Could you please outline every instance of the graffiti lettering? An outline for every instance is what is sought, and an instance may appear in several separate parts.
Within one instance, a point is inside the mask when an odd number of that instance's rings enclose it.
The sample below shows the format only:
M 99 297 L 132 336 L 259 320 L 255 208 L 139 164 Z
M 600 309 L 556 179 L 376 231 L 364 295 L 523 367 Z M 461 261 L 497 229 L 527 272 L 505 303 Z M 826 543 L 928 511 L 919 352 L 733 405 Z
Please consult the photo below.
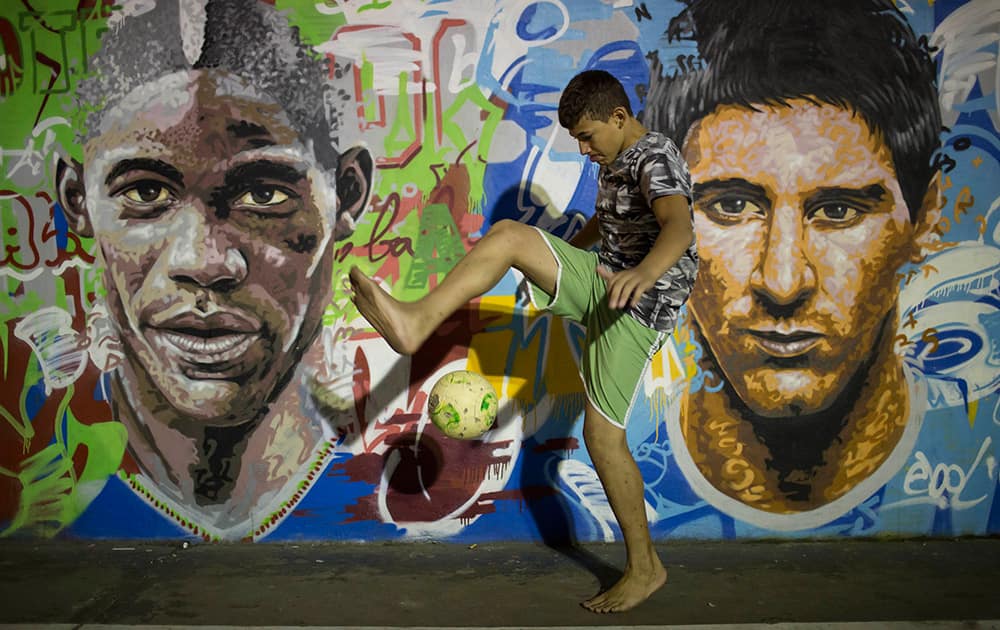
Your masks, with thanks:
M 933 166 L 944 173 L 949 173 L 956 167 L 957 163 L 955 160 L 945 153 L 939 153 L 934 157 Z
M 114 3 L 108 0 L 81 0 L 76 9 L 44 12 L 36 10 L 26 3 L 27 10 L 17 15 L 17 27 L 9 20 L 0 17 L 0 99 L 22 88 L 26 67 L 30 64 L 32 93 L 43 95 L 38 103 L 35 124 L 40 120 L 51 95 L 68 93 L 71 88 L 71 74 L 87 72 L 87 58 L 106 28 L 105 23 L 114 10 Z M 88 21 L 96 24 L 88 29 Z M 77 62 L 81 68 L 70 67 Z
M 975 203 L 975 199 L 968 186 L 964 186 L 961 190 L 955 201 L 954 208 L 954 220 L 955 224 L 961 223 L 960 216 L 967 213 L 969 207 L 970 207 Z
M 38 111 L 38 119 L 44 110 L 51 94 L 65 93 L 69 91 L 69 73 L 64 71 L 69 65 L 67 40 L 66 33 L 77 28 L 77 13 L 69 11 L 61 11 L 45 15 L 54 23 L 63 23 L 56 27 L 48 26 L 46 29 L 58 35 L 59 41 L 54 47 L 59 51 L 58 59 L 51 57 L 43 52 L 39 44 L 36 29 L 29 30 L 30 51 L 29 58 L 34 60 L 32 76 L 32 88 L 34 93 L 45 95 L 40 104 Z M 29 13 L 21 13 L 21 31 L 27 30 L 31 20 L 38 19 L 37 15 Z M 60 76 L 64 79 L 62 83 L 57 89 L 56 83 Z M 44 81 L 47 76 L 47 86 L 40 88 L 40 81 Z M 84 58 L 86 58 L 86 50 L 84 45 Z M 39 69 L 40 64 L 45 69 Z M 84 36 L 81 40 L 86 41 Z
M 9 156 L 16 159 L 6 174 L 7 179 L 13 179 L 15 174 L 23 168 L 27 168 L 29 173 L 35 180 L 42 175 L 56 139 L 56 134 L 53 128 L 61 126 L 69 126 L 69 121 L 62 117 L 51 117 L 35 125 L 30 136 L 25 141 L 24 149 L 4 151 L 0 147 L 0 167 L 2 167 L 5 157 Z M 37 140 L 44 135 L 40 148 L 37 147 Z
M 3 190 L 0 194 L 0 199 L 13 196 L 15 201 L 21 205 L 25 211 L 24 215 L 27 220 L 27 247 L 32 258 L 26 259 L 21 256 L 22 249 L 21 245 L 9 242 L 5 243 L 4 250 L 5 256 L 0 261 L 0 269 L 12 267 L 17 270 L 24 271 L 34 268 L 39 262 L 40 258 L 38 248 L 33 239 L 35 221 L 35 217 L 28 199 L 11 191 Z M 4 236 L 17 237 L 19 233 L 18 227 L 8 227 Z
M 55 270 L 55 275 L 61 275 L 69 263 L 76 262 L 90 264 L 95 263 L 95 257 L 88 253 L 79 238 L 71 232 L 65 232 L 65 243 L 61 245 L 58 242 L 61 232 L 55 228 L 54 203 L 46 192 L 35 193 L 35 198 L 43 200 L 48 208 L 49 215 L 40 232 L 40 238 L 35 237 L 36 213 L 29 199 L 22 195 L 10 190 L 0 190 L 0 200 L 10 199 L 24 210 L 23 215 L 26 220 L 7 228 L 4 234 L 4 255 L 0 262 L 0 277 L 7 273 L 23 279 L 28 277 L 23 272 L 40 271 L 42 266 Z M 43 261 L 42 251 L 50 252 Z
M 354 247 L 353 243 L 348 242 L 338 248 L 334 254 L 334 258 L 338 263 L 342 263 L 352 252 Z
M 961 497 L 968 482 L 983 459 L 993 440 L 988 436 L 983 442 L 974 460 L 966 471 L 956 464 L 939 463 L 933 466 L 923 451 L 917 451 L 914 455 L 915 462 L 907 470 L 904 481 L 904 492 L 913 497 L 884 507 L 886 508 L 909 504 L 927 503 L 935 505 L 941 509 L 963 510 L 971 508 L 987 498 L 986 494 L 974 499 L 966 500 Z
M 894 338 L 893 346 L 900 349 L 912 346 L 914 342 L 910 341 L 905 334 L 899 333 Z
M 411 239 L 407 237 L 391 237 L 385 239 L 381 238 L 386 235 L 396 221 L 399 211 L 399 197 L 397 193 L 392 193 L 387 200 L 377 211 L 377 215 L 371 235 L 366 244 L 369 260 L 376 263 L 390 255 L 397 258 L 405 254 L 413 256 L 414 252 Z M 377 245 L 386 248 L 383 252 L 376 255 L 375 250 Z M 383 222 L 391 208 L 391 213 L 383 227 Z
M 960 137 L 955 139 L 952 144 L 957 151 L 964 151 L 972 146 L 972 142 L 970 138 L 966 137 Z
M 932 354 L 936 353 L 939 346 L 939 342 L 936 329 L 931 328 L 924 331 L 921 336 L 921 341 L 928 346 L 928 354 Z

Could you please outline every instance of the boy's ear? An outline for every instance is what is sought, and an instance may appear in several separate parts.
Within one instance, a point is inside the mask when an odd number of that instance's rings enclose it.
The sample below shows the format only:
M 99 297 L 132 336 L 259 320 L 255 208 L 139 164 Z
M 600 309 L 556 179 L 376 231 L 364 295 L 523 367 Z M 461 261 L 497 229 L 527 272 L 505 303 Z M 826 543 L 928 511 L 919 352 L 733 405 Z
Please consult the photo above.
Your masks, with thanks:
M 83 181 L 83 169 L 81 164 L 75 160 L 68 161 L 58 157 L 56 165 L 56 184 L 58 200 L 61 207 L 71 228 L 79 235 L 85 237 L 93 237 L 93 228 L 86 207 L 86 196 Z
M 623 107 L 616 107 L 612 113 L 612 121 L 616 124 L 619 129 L 623 128 L 623 127 L 629 116 L 628 111 Z
M 341 155 L 338 164 L 336 183 L 336 189 L 338 201 L 337 220 L 334 232 L 334 239 L 339 240 L 351 235 L 354 231 L 356 223 L 367 208 L 372 191 L 374 168 L 373 158 L 366 147 L 356 146 Z
M 942 195 L 941 180 L 942 173 L 939 171 L 932 177 L 924 196 L 921 207 L 914 219 L 914 228 L 913 251 L 911 255 L 911 261 L 915 263 L 921 262 L 928 254 L 936 250 L 940 242 L 940 230 L 939 226 L 945 201 Z

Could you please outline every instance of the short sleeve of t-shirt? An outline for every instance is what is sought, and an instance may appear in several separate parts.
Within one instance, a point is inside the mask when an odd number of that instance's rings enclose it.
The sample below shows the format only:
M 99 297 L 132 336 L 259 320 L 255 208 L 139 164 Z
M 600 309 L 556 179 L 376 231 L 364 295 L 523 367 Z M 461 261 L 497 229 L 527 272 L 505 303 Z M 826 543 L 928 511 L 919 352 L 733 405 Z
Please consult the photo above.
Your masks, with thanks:
M 653 201 L 658 198 L 671 195 L 682 195 L 691 200 L 690 178 L 686 166 L 674 144 L 668 140 L 651 151 L 645 152 L 637 163 L 637 170 L 635 178 L 647 203 L 651 206 Z

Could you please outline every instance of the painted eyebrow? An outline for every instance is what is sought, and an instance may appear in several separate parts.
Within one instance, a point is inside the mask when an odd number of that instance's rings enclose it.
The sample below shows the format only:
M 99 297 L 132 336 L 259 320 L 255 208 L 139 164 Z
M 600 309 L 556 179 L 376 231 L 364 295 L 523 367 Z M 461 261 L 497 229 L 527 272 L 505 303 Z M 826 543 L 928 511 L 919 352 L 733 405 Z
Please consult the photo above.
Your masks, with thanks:
M 809 204 L 816 206 L 834 202 L 853 201 L 876 203 L 881 202 L 887 194 L 886 188 L 879 184 L 872 184 L 862 188 L 833 187 L 821 188 L 809 197 Z
M 718 179 L 694 184 L 692 188 L 694 197 L 698 197 L 706 194 L 733 193 L 735 192 L 758 198 L 767 198 L 766 190 L 761 186 L 752 183 L 742 178 L 728 178 L 726 179 Z
M 299 182 L 306 177 L 306 165 L 292 165 L 287 163 L 264 159 L 260 159 L 247 163 L 238 165 L 229 170 L 225 176 L 225 188 L 238 188 L 263 179 L 275 179 L 291 185 Z
M 183 175 L 178 169 L 164 161 L 152 158 L 133 158 L 122 160 L 116 163 L 110 170 L 105 180 L 105 186 L 110 186 L 111 182 L 122 175 L 131 171 L 143 170 L 156 173 L 174 182 L 179 185 L 183 185 Z

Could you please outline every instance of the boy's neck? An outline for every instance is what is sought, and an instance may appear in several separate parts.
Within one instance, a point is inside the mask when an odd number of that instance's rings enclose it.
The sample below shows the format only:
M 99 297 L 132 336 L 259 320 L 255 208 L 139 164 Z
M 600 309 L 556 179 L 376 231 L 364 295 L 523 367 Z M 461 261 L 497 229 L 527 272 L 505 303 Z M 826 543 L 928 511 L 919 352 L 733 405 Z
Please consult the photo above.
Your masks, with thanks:
M 624 150 L 632 146 L 648 132 L 648 131 L 636 117 L 629 117 L 623 129 L 624 135 L 624 141 L 622 149 Z

